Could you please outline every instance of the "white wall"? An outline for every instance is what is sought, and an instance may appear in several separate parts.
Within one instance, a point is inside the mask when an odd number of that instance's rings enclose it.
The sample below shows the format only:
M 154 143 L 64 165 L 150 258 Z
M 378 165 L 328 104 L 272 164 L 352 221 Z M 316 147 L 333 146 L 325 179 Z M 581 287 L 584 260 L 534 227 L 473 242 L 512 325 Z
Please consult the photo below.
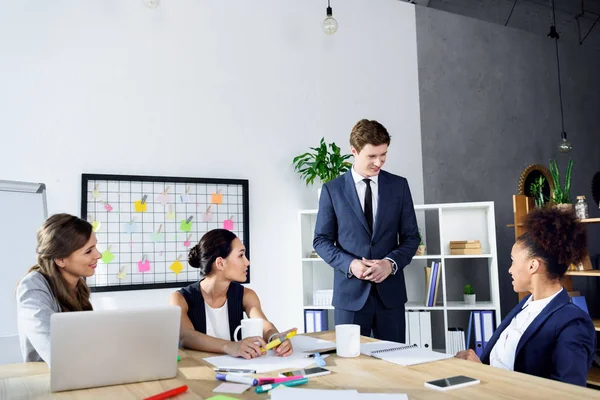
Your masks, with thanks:
M 323 136 L 347 149 L 349 132 L 356 121 L 364 117 L 380 120 L 393 135 L 387 170 L 408 177 L 416 203 L 423 202 L 415 17 L 414 6 L 395 0 L 345 0 L 332 3 L 341 29 L 333 36 L 325 36 L 319 28 L 327 7 L 325 0 L 202 0 L 164 0 L 157 10 L 146 9 L 140 0 L 66 1 L 4 1 L 0 15 L 0 126 L 1 137 L 0 178 L 47 183 L 49 212 L 80 213 L 80 176 L 82 172 L 233 178 L 250 179 L 251 286 L 258 292 L 268 316 L 282 329 L 302 325 L 302 295 L 298 243 L 297 209 L 316 207 L 316 194 L 305 187 L 291 168 L 291 159 L 313 145 Z M 171 290 L 93 294 L 95 308 L 164 304 Z

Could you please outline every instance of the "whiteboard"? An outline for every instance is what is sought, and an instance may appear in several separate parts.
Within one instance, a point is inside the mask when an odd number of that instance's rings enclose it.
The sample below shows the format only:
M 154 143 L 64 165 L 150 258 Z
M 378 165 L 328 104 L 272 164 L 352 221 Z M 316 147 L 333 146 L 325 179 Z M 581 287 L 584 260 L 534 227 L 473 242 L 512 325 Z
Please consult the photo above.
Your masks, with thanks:
M 47 218 L 45 184 L 7 181 L 0 181 L 0 253 L 3 259 L 0 265 L 0 337 L 18 335 L 15 292 L 18 282 L 36 262 L 37 231 Z

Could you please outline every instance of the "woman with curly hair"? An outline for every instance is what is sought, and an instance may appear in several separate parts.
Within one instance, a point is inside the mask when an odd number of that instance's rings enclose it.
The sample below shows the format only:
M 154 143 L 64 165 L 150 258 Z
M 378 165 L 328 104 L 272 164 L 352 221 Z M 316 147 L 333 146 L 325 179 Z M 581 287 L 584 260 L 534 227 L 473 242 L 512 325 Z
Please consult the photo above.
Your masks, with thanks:
M 531 292 L 506 317 L 490 339 L 480 360 L 472 349 L 459 352 L 455 357 L 497 367 L 582 386 L 586 385 L 587 374 L 592 362 L 596 345 L 596 333 L 589 315 L 572 303 L 568 294 L 559 282 L 570 264 L 580 262 L 586 254 L 587 234 L 585 229 L 572 212 L 563 212 L 554 208 L 546 208 L 529 213 L 524 222 L 527 232 L 518 238 L 512 249 L 511 256 L 512 263 L 508 272 L 512 275 L 514 292 Z

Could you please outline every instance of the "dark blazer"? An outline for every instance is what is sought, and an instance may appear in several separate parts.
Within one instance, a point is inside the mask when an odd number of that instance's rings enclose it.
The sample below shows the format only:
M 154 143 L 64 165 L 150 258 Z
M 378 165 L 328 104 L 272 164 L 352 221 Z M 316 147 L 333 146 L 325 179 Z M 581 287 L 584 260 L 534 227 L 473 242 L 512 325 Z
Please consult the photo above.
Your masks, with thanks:
M 322 189 L 313 243 L 314 248 L 321 258 L 338 272 L 334 274 L 334 283 L 333 306 L 350 311 L 358 311 L 364 306 L 371 288 L 371 282 L 348 276 L 350 263 L 355 259 L 383 259 L 388 257 L 394 260 L 398 267 L 398 272 L 377 285 L 378 292 L 385 307 L 391 308 L 403 305 L 407 300 L 403 268 L 410 263 L 420 242 L 414 207 L 408 183 L 405 178 L 381 170 L 378 179 L 378 207 L 373 232 L 369 230 L 357 193 L 351 170 L 343 175 L 325 184 Z
M 196 331 L 206 334 L 206 315 L 205 304 L 200 287 L 200 282 L 196 282 L 185 287 L 179 290 L 185 299 L 188 305 L 188 316 Z M 227 298 L 230 336 L 230 340 L 234 340 L 233 334 L 237 326 L 239 326 L 243 317 L 243 299 L 244 287 L 240 284 L 235 282 L 231 282 L 227 292 Z
M 549 303 L 527 328 L 518 344 L 515 357 L 514 370 L 532 375 L 582 386 L 586 386 L 587 374 L 592 363 L 596 347 L 596 334 L 594 326 L 588 314 L 570 302 L 570 297 L 564 289 Z M 482 363 L 489 364 L 491 351 L 502 333 L 509 325 L 514 317 L 521 311 L 524 304 L 530 296 L 527 296 L 509 313 L 495 332 L 485 348 L 481 358 Z

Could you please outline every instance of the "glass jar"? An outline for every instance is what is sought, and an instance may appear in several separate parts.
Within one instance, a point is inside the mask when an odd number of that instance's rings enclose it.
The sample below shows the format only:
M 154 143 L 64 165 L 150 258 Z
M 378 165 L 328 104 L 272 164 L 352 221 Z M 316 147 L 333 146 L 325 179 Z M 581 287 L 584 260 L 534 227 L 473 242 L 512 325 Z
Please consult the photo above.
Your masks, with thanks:
M 585 196 L 577 196 L 577 201 L 575 205 L 575 212 L 578 219 L 585 219 L 589 218 L 589 212 L 588 205 L 585 199 Z

